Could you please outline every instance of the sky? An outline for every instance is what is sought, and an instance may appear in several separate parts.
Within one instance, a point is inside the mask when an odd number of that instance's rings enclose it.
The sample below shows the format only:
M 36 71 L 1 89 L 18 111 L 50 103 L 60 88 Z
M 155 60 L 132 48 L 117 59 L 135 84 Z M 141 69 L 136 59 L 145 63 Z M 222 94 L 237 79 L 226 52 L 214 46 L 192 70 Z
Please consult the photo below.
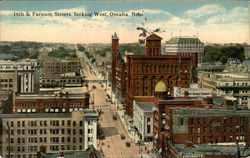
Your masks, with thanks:
M 245 1 L 200 1 L 196 2 L 184 1 L 160 1 L 156 2 L 142 1 L 131 2 L 98 1 L 2 1 L 0 4 L 0 41 L 26 41 L 49 42 L 76 43 L 110 43 L 112 33 L 117 32 L 121 43 L 137 42 L 141 31 L 136 29 L 138 26 L 146 28 L 151 31 L 160 28 L 161 32 L 156 34 L 162 37 L 164 42 L 175 36 L 195 36 L 205 43 L 249 43 L 250 16 L 249 7 L 249 2 Z M 62 13 L 69 13 L 73 16 L 33 16 L 33 12 L 39 13 L 54 14 L 55 12 Z M 79 13 L 91 13 L 98 12 L 107 13 L 108 16 L 74 16 L 74 12 Z M 130 15 L 134 12 L 143 14 L 143 16 L 109 16 L 114 12 L 119 13 L 124 12 Z M 23 12 L 24 16 L 14 16 L 14 12 L 18 13 Z M 27 11 L 32 16 L 27 16 L 26 15 Z

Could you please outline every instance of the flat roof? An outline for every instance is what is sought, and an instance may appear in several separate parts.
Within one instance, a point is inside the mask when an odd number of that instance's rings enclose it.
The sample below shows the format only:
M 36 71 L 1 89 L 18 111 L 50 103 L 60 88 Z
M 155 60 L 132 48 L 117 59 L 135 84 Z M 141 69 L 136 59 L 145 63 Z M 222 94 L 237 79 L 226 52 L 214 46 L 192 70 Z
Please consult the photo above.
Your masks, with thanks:
M 216 154 L 222 155 L 220 154 L 227 155 L 225 154 L 231 155 L 235 155 L 237 152 L 236 144 L 223 144 L 225 145 L 219 144 L 196 144 L 191 148 L 186 148 L 185 149 L 184 144 L 174 144 L 174 146 L 172 146 L 184 155 L 193 154 L 211 155 Z M 243 150 L 244 146 L 242 143 L 239 145 L 241 150 Z M 250 154 L 250 150 L 246 151 L 245 155 Z
M 154 104 L 151 102 L 136 102 L 136 103 L 141 110 L 145 112 L 153 112 L 153 110 L 152 109 Z
M 71 113 L 31 113 L 27 114 L 0 114 L 0 119 L 13 119 L 28 118 L 67 118 L 71 117 Z
M 86 98 L 86 94 L 85 93 L 79 94 L 65 94 L 65 93 L 61 95 L 59 94 L 32 94 L 22 95 L 16 96 L 16 100 L 28 100 L 43 99 L 49 99 L 53 100 L 58 99 L 62 100 L 65 99 L 81 99 Z
M 198 99 L 196 98 L 170 98 L 172 99 L 158 100 L 161 101 L 172 102 L 179 101 L 184 102 L 195 101 Z

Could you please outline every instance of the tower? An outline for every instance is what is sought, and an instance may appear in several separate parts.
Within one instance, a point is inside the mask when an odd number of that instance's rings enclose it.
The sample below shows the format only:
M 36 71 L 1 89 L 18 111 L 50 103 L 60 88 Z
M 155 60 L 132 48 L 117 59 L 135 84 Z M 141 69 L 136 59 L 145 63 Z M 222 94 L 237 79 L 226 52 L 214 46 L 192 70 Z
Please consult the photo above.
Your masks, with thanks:
M 161 39 L 163 39 L 155 34 L 152 34 L 146 38 L 146 55 L 149 56 L 160 56 L 161 54 Z
M 112 53 L 112 75 L 111 79 L 112 77 L 112 84 L 114 89 L 115 82 L 116 80 L 115 81 L 116 75 L 116 71 L 115 73 L 116 67 L 116 57 L 119 51 L 119 39 L 116 33 L 116 31 L 113 36 L 112 34 L 112 51 L 111 49 Z

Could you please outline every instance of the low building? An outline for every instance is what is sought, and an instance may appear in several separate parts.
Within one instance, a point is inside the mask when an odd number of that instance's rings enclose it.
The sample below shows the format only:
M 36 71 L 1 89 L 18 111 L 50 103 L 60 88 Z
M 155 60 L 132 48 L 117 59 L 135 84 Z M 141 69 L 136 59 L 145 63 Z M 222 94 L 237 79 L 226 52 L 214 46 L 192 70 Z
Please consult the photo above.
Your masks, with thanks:
M 66 113 L 71 112 L 74 110 L 80 110 L 84 109 L 89 108 L 89 101 L 90 95 L 87 93 L 74 94 L 70 94 L 66 92 L 67 93 L 49 94 L 43 94 L 23 95 L 19 95 L 15 97 L 15 102 L 14 109 L 13 109 L 15 113 Z
M 134 125 L 137 130 L 139 133 L 140 139 L 143 141 L 152 141 L 153 135 L 153 103 L 151 102 L 140 102 L 134 101 L 134 103 L 133 108 L 134 106 L 133 114 L 134 112 L 133 117 Z
M 250 45 L 246 45 L 245 47 L 244 45 L 244 49 L 245 59 L 250 59 Z
M 96 150 L 94 146 L 92 145 L 88 147 L 89 148 L 85 150 L 87 151 L 73 151 L 73 150 L 61 152 L 62 153 L 48 153 L 46 152 L 46 148 L 43 147 L 45 146 L 40 147 L 40 151 L 37 154 L 37 158 L 60 158 L 58 157 L 63 158 L 102 158 L 102 153 L 100 151 Z
M 199 87 L 203 89 L 212 91 L 212 94 L 219 96 L 227 97 L 229 96 L 238 101 L 239 105 L 243 105 L 246 108 L 250 109 L 250 87 L 249 89 L 250 81 L 250 75 L 246 73 L 242 73 L 224 72 L 218 73 L 202 72 L 198 72 L 198 83 Z
M 225 67 L 226 66 L 221 63 L 223 62 L 205 62 L 207 63 L 202 63 L 198 65 L 197 70 L 198 71 L 213 72 L 222 72 L 224 69 Z
M 97 135 L 97 129 L 98 113 L 96 110 L 88 109 L 78 111 L 73 111 L 72 113 L 48 114 L 0 114 L 1 136 L 1 148 L 0 154 L 4 157 L 8 157 L 8 152 L 10 152 L 10 157 L 15 157 L 19 158 L 24 157 L 35 158 L 40 146 L 44 146 L 46 149 L 46 153 L 58 153 L 66 151 L 83 151 L 92 146 L 97 147 L 96 137 Z
M 168 154 L 166 158 L 236 158 L 238 155 L 237 147 L 235 143 L 231 143 L 211 144 L 198 144 L 194 145 L 187 143 L 185 144 L 169 144 L 168 148 L 170 152 Z M 245 147 L 243 142 L 239 146 L 239 150 L 242 154 L 243 152 Z M 244 155 L 248 155 L 250 154 L 250 150 L 246 150 L 244 154 Z
M 174 87 L 173 94 L 174 97 L 184 97 L 186 92 L 187 94 L 188 92 L 188 96 L 191 97 L 205 97 L 212 96 L 212 91 L 210 90 L 204 90 L 200 88 L 188 88 Z

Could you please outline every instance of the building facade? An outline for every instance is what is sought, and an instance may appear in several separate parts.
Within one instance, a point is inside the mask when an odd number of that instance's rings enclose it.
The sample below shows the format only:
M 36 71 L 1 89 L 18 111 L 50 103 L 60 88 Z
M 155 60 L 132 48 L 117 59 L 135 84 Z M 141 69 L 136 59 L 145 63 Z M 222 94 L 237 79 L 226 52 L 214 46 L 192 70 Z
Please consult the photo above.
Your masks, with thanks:
M 188 55 L 193 55 L 194 61 L 194 62 L 196 65 L 196 66 L 201 63 L 202 63 L 203 59 L 204 47 L 204 43 L 201 42 L 198 38 L 194 37 L 175 37 L 166 42 L 165 47 L 165 53 L 167 54 L 171 54 Z
M 133 116 L 134 125 L 139 133 L 141 141 L 152 141 L 153 135 L 153 103 L 151 102 L 140 102 L 134 101 L 134 105 Z
M 90 95 L 88 93 L 76 94 L 60 93 L 58 94 L 44 94 L 24 95 L 19 95 L 15 97 L 15 100 L 14 113 L 67 113 L 71 112 L 75 110 L 81 110 L 85 109 L 89 107 L 89 99 Z
M 71 113 L 61 114 L 20 114 L 10 115 L 4 114 L 0 115 L 1 123 L 1 146 L 0 155 L 4 157 L 8 157 L 8 153 L 10 150 L 10 157 L 23 158 L 35 158 L 36 154 L 39 150 L 40 146 L 45 146 L 47 153 L 59 152 L 63 152 L 65 150 L 74 150 L 83 151 L 92 145 L 96 148 L 97 144 L 96 143 L 97 126 L 98 116 L 98 112 L 95 110 L 86 109 L 82 111 L 74 111 Z
M 37 60 L 33 59 L 25 59 L 27 60 L 17 61 L 6 61 L 4 60 L 0 61 L 0 90 L 4 90 L 16 92 L 21 93 L 37 93 L 39 90 L 39 66 Z
M 151 35 L 146 38 L 146 55 L 127 55 L 126 72 L 127 79 L 126 84 L 126 114 L 133 116 L 133 104 L 134 96 L 154 96 L 155 92 L 154 90 L 157 82 L 162 80 L 167 83 L 167 87 L 169 94 L 167 95 L 172 96 L 173 94 L 173 86 L 184 87 L 189 87 L 190 83 L 190 80 L 192 80 L 192 73 L 191 73 L 194 68 L 193 62 L 191 56 L 173 55 L 161 55 L 161 40 L 162 38 L 154 34 Z
M 223 72 L 219 73 L 203 72 L 198 72 L 198 84 L 200 88 L 208 90 L 211 90 L 214 95 L 227 97 L 231 97 L 237 100 L 238 104 L 243 106 L 246 108 L 250 109 L 250 91 L 249 87 L 250 83 L 250 77 L 248 73 Z
M 186 88 L 174 87 L 173 94 L 174 97 L 184 97 L 186 92 L 187 94 L 188 92 L 188 96 L 191 97 L 196 97 L 194 98 L 201 97 L 212 96 L 212 91 L 208 90 L 204 90 L 200 88 Z
M 65 87 L 78 87 L 82 86 L 83 78 L 83 74 L 81 68 L 81 64 L 80 59 L 44 59 L 42 63 L 42 74 L 40 80 L 40 87 L 45 88 Z
M 48 77 L 51 76 L 61 76 L 61 74 L 70 73 L 74 72 L 80 75 L 81 69 L 80 59 L 44 59 L 42 65 L 43 67 L 42 76 Z
M 113 36 L 112 34 L 112 51 L 111 49 L 112 55 L 112 73 L 111 75 L 113 91 L 114 91 L 116 95 L 118 100 L 122 103 L 124 103 L 125 99 L 126 85 L 126 71 L 125 73 L 126 66 L 125 62 L 122 57 L 120 52 L 119 51 L 119 39 L 116 33 L 115 32 Z

